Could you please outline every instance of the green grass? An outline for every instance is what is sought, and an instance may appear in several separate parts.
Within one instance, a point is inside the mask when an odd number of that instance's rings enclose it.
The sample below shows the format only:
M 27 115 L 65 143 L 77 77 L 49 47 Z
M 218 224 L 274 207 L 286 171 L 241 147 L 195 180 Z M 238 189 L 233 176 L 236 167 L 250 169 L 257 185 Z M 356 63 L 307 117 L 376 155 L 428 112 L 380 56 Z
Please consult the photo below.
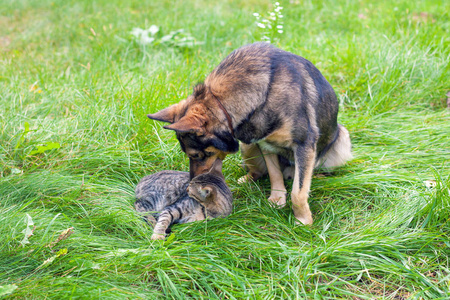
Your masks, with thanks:
M 162 129 L 162 124 L 148 120 L 145 115 L 182 100 L 232 49 L 261 39 L 253 14 L 264 13 L 272 7 L 269 1 L 105 1 L 0 0 L 0 288 L 11 284 L 18 287 L 5 298 L 32 299 L 48 298 L 165 299 L 201 298 L 206 299 L 448 299 L 450 295 L 450 116 L 445 95 L 450 89 L 450 1 L 282 1 L 285 29 L 276 45 L 313 61 L 333 86 L 341 102 L 339 121 L 351 132 L 355 159 L 329 176 L 314 175 L 310 199 L 314 220 L 312 227 L 296 226 L 290 207 L 276 210 L 268 204 L 269 180 L 238 186 L 237 179 L 244 174 L 238 153 L 225 160 L 224 173 L 235 198 L 233 214 L 227 218 L 174 226 L 174 235 L 164 242 L 150 240 L 152 231 L 133 210 L 134 187 L 142 176 L 164 169 L 188 170 L 188 163 L 173 134 Z M 152 23 L 160 26 L 164 33 L 183 28 L 203 44 L 190 49 L 161 46 L 142 48 L 129 34 L 133 27 L 149 27 Z M 29 214 L 35 227 L 28 244 L 21 245 Z M 50 247 L 62 232 L 71 227 L 74 234 Z M 427 179 L 437 182 L 434 188 L 424 186 Z M 41 148 L 57 142 L 55 149 Z

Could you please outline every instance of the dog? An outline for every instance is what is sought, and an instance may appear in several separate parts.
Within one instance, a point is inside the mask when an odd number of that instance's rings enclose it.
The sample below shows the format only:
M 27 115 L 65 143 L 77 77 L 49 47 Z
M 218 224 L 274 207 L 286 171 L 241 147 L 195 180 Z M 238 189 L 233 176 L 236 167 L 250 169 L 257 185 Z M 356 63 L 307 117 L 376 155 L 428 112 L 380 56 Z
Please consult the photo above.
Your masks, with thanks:
M 241 141 L 241 153 L 249 172 L 240 181 L 255 180 L 268 173 L 271 185 L 270 201 L 282 207 L 286 202 L 286 189 L 284 183 L 283 173 L 294 173 L 293 187 L 291 195 L 292 207 L 296 219 L 303 224 L 312 224 L 313 220 L 308 201 L 308 197 L 314 167 L 332 168 L 343 164 L 352 158 L 350 137 L 346 128 L 337 123 L 338 101 L 334 90 L 317 68 L 309 61 L 304 58 L 277 48 L 267 43 L 254 43 L 237 49 L 228 55 L 206 78 L 204 82 L 196 85 L 192 94 L 180 102 L 148 116 L 151 119 L 171 123 L 165 129 L 174 130 L 182 149 L 189 158 L 191 178 L 208 171 L 216 160 L 222 160 L 229 154 L 237 152 Z M 292 167 L 285 163 L 280 166 L 280 161 L 292 162 Z

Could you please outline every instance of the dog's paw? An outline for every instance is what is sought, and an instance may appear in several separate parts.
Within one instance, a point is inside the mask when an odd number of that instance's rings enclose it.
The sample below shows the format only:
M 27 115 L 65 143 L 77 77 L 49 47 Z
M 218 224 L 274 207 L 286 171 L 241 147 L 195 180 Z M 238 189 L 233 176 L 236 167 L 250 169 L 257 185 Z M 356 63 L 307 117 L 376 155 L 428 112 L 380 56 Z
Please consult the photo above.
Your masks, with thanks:
M 165 235 L 163 234 L 161 234 L 153 233 L 151 237 L 152 240 L 163 240 L 165 239 Z
M 307 216 L 296 217 L 297 220 L 295 222 L 296 225 L 311 225 L 313 224 L 313 220 L 311 215 Z
M 284 191 L 272 191 L 270 196 L 268 199 L 272 204 L 278 208 L 281 208 L 285 206 L 286 204 L 286 192 Z

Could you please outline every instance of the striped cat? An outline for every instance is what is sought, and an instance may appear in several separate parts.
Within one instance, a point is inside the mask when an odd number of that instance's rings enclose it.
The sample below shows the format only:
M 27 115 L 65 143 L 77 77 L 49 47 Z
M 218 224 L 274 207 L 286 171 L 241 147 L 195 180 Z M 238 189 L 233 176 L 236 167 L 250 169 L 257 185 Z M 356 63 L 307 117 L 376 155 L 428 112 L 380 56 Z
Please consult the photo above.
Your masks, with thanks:
M 194 178 L 189 182 L 190 177 L 188 172 L 173 171 L 168 170 L 159 172 L 145 177 L 140 181 L 136 187 L 135 194 L 137 199 L 134 205 L 137 212 L 146 213 L 144 217 L 146 221 L 154 226 L 154 232 L 151 239 L 164 239 L 170 225 L 178 223 L 185 223 L 212 218 L 229 216 L 232 210 L 232 195 L 221 172 L 222 162 L 218 161 L 210 172 L 198 176 Z

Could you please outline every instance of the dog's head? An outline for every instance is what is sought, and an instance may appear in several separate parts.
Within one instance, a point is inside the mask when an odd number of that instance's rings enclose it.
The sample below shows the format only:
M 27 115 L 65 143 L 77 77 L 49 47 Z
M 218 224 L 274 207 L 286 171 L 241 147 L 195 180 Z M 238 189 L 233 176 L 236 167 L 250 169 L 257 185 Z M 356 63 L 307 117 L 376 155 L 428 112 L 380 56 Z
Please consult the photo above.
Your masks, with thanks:
M 163 127 L 166 129 L 174 130 L 180 143 L 182 150 L 188 155 L 190 163 L 190 175 L 191 179 L 196 176 L 208 172 L 216 160 L 223 160 L 227 154 L 237 152 L 239 147 L 238 142 L 233 136 L 229 128 L 225 117 L 215 101 L 212 99 L 213 95 L 207 90 L 202 83 L 194 88 L 194 93 L 185 100 L 164 109 L 156 113 L 147 115 L 151 119 L 171 123 Z

